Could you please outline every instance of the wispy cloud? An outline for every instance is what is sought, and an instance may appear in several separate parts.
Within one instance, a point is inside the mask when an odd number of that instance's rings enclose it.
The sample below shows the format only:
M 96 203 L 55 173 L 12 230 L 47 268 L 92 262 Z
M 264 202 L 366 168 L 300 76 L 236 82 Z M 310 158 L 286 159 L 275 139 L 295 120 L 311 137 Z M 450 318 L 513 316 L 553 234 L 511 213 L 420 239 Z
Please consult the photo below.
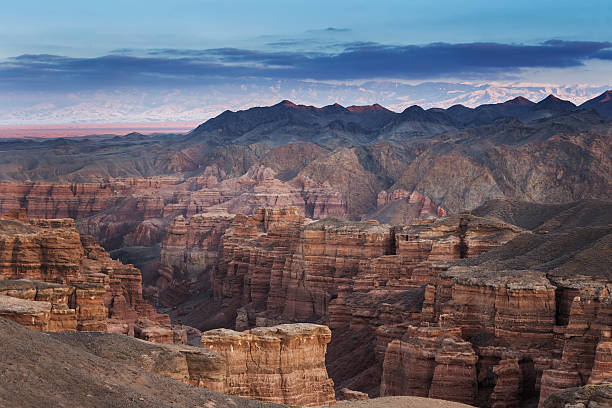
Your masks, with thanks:
M 551 40 L 541 44 L 533 45 L 490 43 L 466 43 L 460 44 L 436 43 L 425 45 L 389 45 L 371 42 L 344 43 L 340 52 L 311 52 L 252 50 L 236 48 L 194 49 L 176 49 L 172 48 L 137 50 L 125 49 L 117 50 L 109 55 L 92 58 L 77 58 L 54 55 L 23 55 L 0 62 L 0 89 L 65 88 L 101 88 L 125 85 L 178 86 L 253 77 L 287 79 L 344 80 L 376 78 L 427 79 L 452 76 L 467 78 L 495 79 L 524 68 L 542 67 L 549 68 L 563 68 L 580 66 L 591 59 L 612 60 L 612 42 L 567 41 Z
M 339 33 L 344 33 L 351 32 L 350 28 L 329 27 L 322 29 L 312 29 L 307 31 L 307 32 L 314 33 L 332 33 L 330 34 Z

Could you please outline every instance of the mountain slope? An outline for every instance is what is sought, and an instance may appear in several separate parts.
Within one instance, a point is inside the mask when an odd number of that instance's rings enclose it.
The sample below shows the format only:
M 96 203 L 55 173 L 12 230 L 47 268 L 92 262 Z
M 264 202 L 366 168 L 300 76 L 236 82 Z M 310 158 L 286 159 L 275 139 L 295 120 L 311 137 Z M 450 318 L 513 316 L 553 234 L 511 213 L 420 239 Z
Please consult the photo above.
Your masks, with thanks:
M 608 90 L 602 94 L 592 99 L 587 101 L 580 105 L 580 108 L 585 109 L 593 109 L 598 112 L 602 116 L 607 118 L 612 119 L 612 90 Z

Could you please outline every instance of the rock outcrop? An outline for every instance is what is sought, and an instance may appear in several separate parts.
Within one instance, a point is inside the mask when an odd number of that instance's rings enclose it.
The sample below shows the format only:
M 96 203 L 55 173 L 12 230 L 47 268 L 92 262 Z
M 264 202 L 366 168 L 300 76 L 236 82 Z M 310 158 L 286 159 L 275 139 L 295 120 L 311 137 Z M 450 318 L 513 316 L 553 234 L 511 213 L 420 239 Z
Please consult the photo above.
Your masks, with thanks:
M 138 336 L 147 339 L 165 343 L 173 343 L 173 334 L 168 316 L 158 313 L 142 298 L 142 281 L 140 270 L 110 258 L 108 254 L 92 237 L 79 234 L 75 228 L 75 222 L 70 219 L 0 219 L 0 292 L 3 296 L 3 315 L 37 330 L 60 331 L 109 331 Z
M 333 383 L 328 377 L 325 365 L 325 357 L 326 349 L 331 337 L 331 331 L 325 326 L 302 323 L 257 328 L 243 332 L 238 332 L 226 329 L 218 329 L 202 333 L 202 346 L 221 356 L 225 363 L 227 373 L 223 387 L 215 389 L 232 395 L 247 396 L 258 400 L 309 406 L 321 405 L 335 402 Z
M 200 348 L 170 345 L 159 345 L 128 337 L 106 333 L 42 333 L 28 329 L 16 323 L 0 317 L 0 343 L 2 347 L 0 393 L 0 407 L 70 407 L 118 407 L 122 406 L 148 408 L 201 407 L 281 408 L 281 405 L 227 395 L 186 384 L 201 380 L 212 381 L 223 378 L 225 373 L 222 360 L 216 354 Z
M 612 384 L 604 384 L 600 385 L 593 385 L 581 387 L 575 387 L 556 392 L 550 395 L 540 406 L 540 408 L 577 408 L 586 407 L 591 408 L 608 407 L 612 406 Z
M 226 310 L 226 317 L 233 316 L 234 320 L 225 320 L 229 326 L 233 321 L 238 329 L 288 322 L 313 321 L 329 325 L 334 332 L 328 358 L 329 373 L 344 387 L 368 391 L 376 396 L 386 344 L 395 338 L 391 335 L 380 341 L 376 341 L 378 328 L 403 323 L 417 324 L 436 320 L 435 300 L 437 284 L 441 283 L 440 270 L 433 267 L 437 261 L 476 256 L 511 239 L 523 230 L 502 222 L 486 220 L 467 215 L 417 221 L 405 227 L 392 227 L 373 221 L 352 222 L 330 219 L 313 222 L 301 217 L 297 209 L 258 209 L 252 216 L 236 216 L 223 237 L 222 250 L 223 257 L 217 268 L 213 269 L 213 282 L 216 310 Z M 354 338 L 361 338 L 359 349 L 348 355 L 343 351 L 347 347 L 355 347 Z M 378 362 L 374 350 L 378 343 L 378 351 Z
M 612 383 L 612 342 L 606 338 L 603 338 L 597 346 L 593 367 L 589 379 L 588 383 L 593 384 Z
M 204 387 L 214 391 L 222 391 L 224 386 L 227 373 L 225 361 L 221 356 L 207 349 L 192 346 L 173 344 L 161 344 L 111 333 L 87 332 L 72 333 L 62 332 L 52 334 L 51 337 L 105 359 L 128 365 L 132 367 L 158 374 L 184 383 L 199 387 Z
M 269 205 L 282 206 L 296 206 L 303 215 L 318 218 L 329 216 L 346 217 L 346 204 L 342 197 L 328 185 L 316 183 L 305 177 L 297 177 L 289 181 L 282 181 L 276 178 L 276 172 L 265 166 L 253 166 L 245 174 L 232 178 L 213 166 L 201 176 L 184 179 L 170 176 L 143 178 L 110 178 L 100 182 L 74 183 L 20 182 L 0 181 L 0 215 L 23 208 L 29 218 L 72 218 L 76 220 L 79 232 L 92 235 L 108 249 L 136 246 L 152 246 L 160 242 L 171 219 L 180 215 L 187 217 L 206 212 L 250 213 L 256 208 Z
M 221 261 L 212 273 L 216 310 L 226 310 L 227 325 L 241 329 L 302 320 L 328 324 L 334 334 L 328 350 L 327 368 L 338 390 L 344 387 L 377 396 L 379 383 L 382 395 L 415 395 L 439 397 L 486 407 L 512 407 L 536 403 L 558 389 L 586 384 L 593 372 L 593 382 L 605 381 L 608 371 L 605 344 L 610 335 L 610 282 L 605 268 L 610 268 L 590 256 L 593 247 L 605 249 L 610 236 L 609 226 L 592 226 L 591 216 L 600 219 L 607 210 L 580 207 L 579 224 L 589 223 L 586 228 L 566 220 L 567 213 L 548 212 L 566 221 L 537 221 L 541 227 L 534 233 L 496 219 L 487 219 L 464 214 L 415 221 L 408 225 L 391 227 L 374 221 L 353 222 L 329 219 L 318 221 L 305 220 L 296 209 L 262 209 L 249 216 L 237 216 L 222 238 Z M 452 337 L 436 336 L 425 345 L 408 340 L 410 331 L 450 330 Z M 579 275 L 574 265 L 585 259 L 596 260 Z M 561 248 L 569 251 L 560 263 L 551 261 L 560 257 Z M 570 248 L 580 241 L 578 252 Z M 531 223 L 535 217 L 520 216 Z

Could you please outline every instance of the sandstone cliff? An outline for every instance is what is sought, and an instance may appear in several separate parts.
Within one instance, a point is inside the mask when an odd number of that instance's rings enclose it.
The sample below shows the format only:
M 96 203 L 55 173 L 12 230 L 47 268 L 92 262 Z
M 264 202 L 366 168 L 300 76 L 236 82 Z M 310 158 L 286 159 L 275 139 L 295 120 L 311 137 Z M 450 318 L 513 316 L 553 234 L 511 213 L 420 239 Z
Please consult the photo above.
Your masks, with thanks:
M 506 407 L 535 404 L 560 388 L 604 381 L 608 373 L 606 346 L 610 324 L 610 285 L 609 264 L 592 253 L 605 253 L 611 232 L 605 222 L 608 204 L 598 201 L 589 207 L 579 203 L 563 212 L 551 211 L 547 219 L 529 226 L 541 225 L 534 233 L 496 219 L 481 218 L 466 214 L 416 221 L 409 225 L 391 227 L 374 221 L 352 222 L 329 219 L 313 222 L 300 217 L 296 209 L 262 209 L 249 216 L 237 216 L 222 238 L 221 259 L 212 276 L 216 310 L 225 310 L 226 325 L 240 329 L 294 321 L 314 321 L 326 324 L 333 330 L 326 366 L 338 389 L 345 387 L 378 395 L 378 384 L 383 395 L 417 395 L 438 397 L 484 406 Z M 415 340 L 429 331 L 441 330 L 427 342 Z M 415 375 L 421 379 L 420 391 L 410 388 Z M 567 211 L 581 213 L 569 223 Z M 575 274 L 582 261 L 582 274 Z
M 217 310 L 226 310 L 226 316 L 235 316 L 226 323 L 240 329 L 273 324 L 277 322 L 312 321 L 328 324 L 334 332 L 328 358 L 328 370 L 339 386 L 364 390 L 376 395 L 386 346 L 394 337 L 380 334 L 381 340 L 377 341 L 377 330 L 380 326 L 435 321 L 434 299 L 440 271 L 433 266 L 439 260 L 476 256 L 492 247 L 501 245 L 520 233 L 522 229 L 497 221 L 491 221 L 467 215 L 417 221 L 412 225 L 401 227 L 382 226 L 375 221 L 351 222 L 330 219 L 311 222 L 300 217 L 296 209 L 261 209 L 249 217 L 237 216 L 223 237 L 222 250 L 223 257 L 217 268 L 213 269 L 213 284 Z
M 297 177 L 288 181 L 280 181 L 272 169 L 262 166 L 253 166 L 240 177 L 230 177 L 216 167 L 205 169 L 202 175 L 185 179 L 176 177 L 126 178 L 111 178 L 98 182 L 74 183 L 20 182 L 0 181 L 0 215 L 22 208 L 26 210 L 27 216 L 34 218 L 72 218 L 76 220 L 79 231 L 94 236 L 108 249 L 143 245 L 151 246 L 159 243 L 164 235 L 167 224 L 174 217 L 180 215 L 188 217 L 205 212 L 225 211 L 231 213 L 251 213 L 254 208 L 270 205 L 283 206 L 297 206 L 303 215 L 318 218 L 329 216 L 346 217 L 346 204 L 343 198 L 327 184 L 314 182 L 305 177 Z
M 70 219 L 52 219 L 48 220 L 28 219 L 0 219 L 0 292 L 3 296 L 2 315 L 39 330 L 60 331 L 110 331 L 133 335 L 153 341 L 172 343 L 173 335 L 168 315 L 159 314 L 142 297 L 141 273 L 136 268 L 111 259 L 92 237 L 81 235 L 76 231 L 74 221 Z
M 243 332 L 237 332 L 226 329 L 218 329 L 202 333 L 202 346 L 220 355 L 226 364 L 225 384 L 215 389 L 232 395 L 247 396 L 258 400 L 309 406 L 316 406 L 335 402 L 333 383 L 328 377 L 325 365 L 326 348 L 331 336 L 330 330 L 324 326 L 302 323 L 258 328 Z M 203 386 L 209 385 L 204 381 Z

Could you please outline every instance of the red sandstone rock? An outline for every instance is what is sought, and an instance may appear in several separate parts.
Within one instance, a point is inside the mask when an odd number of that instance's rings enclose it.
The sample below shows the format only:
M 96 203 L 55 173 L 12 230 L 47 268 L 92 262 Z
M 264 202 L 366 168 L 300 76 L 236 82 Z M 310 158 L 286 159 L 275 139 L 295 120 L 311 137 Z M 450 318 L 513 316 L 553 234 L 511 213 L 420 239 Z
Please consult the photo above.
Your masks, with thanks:
M 72 183 L 0 182 L 0 215 L 19 210 L 23 207 L 29 217 L 42 218 L 75 218 L 80 232 L 92 235 L 107 248 L 115 248 L 123 246 L 150 245 L 160 242 L 165 232 L 165 223 L 176 216 L 181 215 L 188 217 L 204 212 L 225 211 L 232 213 L 250 213 L 256 208 L 264 206 L 297 206 L 301 214 L 317 218 L 332 216 L 346 217 L 347 212 L 346 203 L 342 196 L 328 185 L 315 183 L 305 177 L 299 177 L 287 182 L 277 179 L 274 170 L 261 166 L 254 166 L 242 176 L 219 181 L 218 177 L 227 177 L 223 172 L 205 169 L 201 176 L 185 179 L 167 176 L 160 176 L 148 178 L 111 178 L 100 182 Z
M 404 395 L 410 395 L 437 398 L 442 398 L 459 402 L 473 403 L 476 396 L 477 385 L 475 364 L 477 357 L 470 344 L 457 337 L 461 332 L 457 329 L 429 328 L 420 328 L 408 326 L 401 340 L 393 340 L 389 345 L 385 355 L 381 387 L 381 396 Z
M 601 340 L 597 347 L 594 364 L 588 384 L 593 384 L 612 383 L 612 341 L 607 341 Z
M 298 216 L 298 210 L 265 209 L 256 211 L 252 216 L 236 216 L 231 227 L 224 233 L 222 248 L 223 257 L 212 277 L 216 305 L 237 314 L 234 327 L 241 329 L 280 322 L 312 320 L 328 324 L 333 330 L 349 328 L 331 341 L 341 344 L 355 336 L 374 339 L 377 328 L 384 325 L 434 323 L 439 315 L 436 286 L 441 280 L 434 263 L 442 259 L 457 259 L 463 256 L 475 256 L 516 236 L 521 230 L 508 224 L 465 216 L 456 216 L 438 220 L 422 220 L 406 227 L 392 227 L 379 224 L 375 221 L 351 222 L 332 220 L 309 222 Z M 377 388 L 380 366 L 370 369 L 373 358 L 364 356 L 362 365 L 350 363 L 351 369 L 333 363 L 332 372 L 345 378 L 362 377 L 357 382 L 370 390 Z M 378 345 L 381 366 L 386 346 L 394 337 L 389 335 L 384 341 L 367 343 L 364 352 L 374 354 L 374 344 Z M 330 353 L 330 358 L 344 361 L 335 346 Z M 370 385 L 363 384 L 367 377 Z
M 48 315 L 37 315 L 33 326 L 41 330 L 60 331 L 106 331 L 110 323 L 110 330 L 124 332 L 124 325 L 128 326 L 126 334 L 133 334 L 135 321 L 143 317 L 148 324 L 141 324 L 137 332 L 148 339 L 172 343 L 172 332 L 168 315 L 159 315 L 142 297 L 142 280 L 140 272 L 136 268 L 111 259 L 93 238 L 78 234 L 73 221 L 68 219 L 50 220 L 12 220 L 0 219 L 0 288 L 0 292 L 16 298 L 50 304 Z
M 225 329 L 218 329 L 202 333 L 202 346 L 222 356 L 225 360 L 227 371 L 223 392 L 266 401 L 310 406 L 327 404 L 335 402 L 333 387 L 333 383 L 328 377 L 325 367 L 325 352 L 331 336 L 330 330 L 324 326 L 302 323 L 258 328 L 243 332 L 237 332 Z M 204 381 L 203 386 L 208 386 Z

